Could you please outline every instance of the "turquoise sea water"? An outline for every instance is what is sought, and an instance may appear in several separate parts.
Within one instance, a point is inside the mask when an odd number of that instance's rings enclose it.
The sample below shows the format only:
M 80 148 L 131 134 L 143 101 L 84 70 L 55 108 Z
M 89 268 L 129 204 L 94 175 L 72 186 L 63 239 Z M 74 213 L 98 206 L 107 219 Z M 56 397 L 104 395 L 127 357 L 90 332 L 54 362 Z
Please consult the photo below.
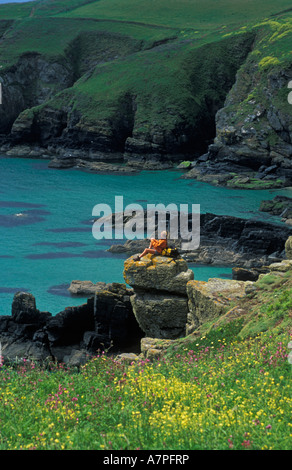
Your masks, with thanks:
M 144 206 L 148 203 L 179 204 L 201 204 L 201 212 L 210 212 L 223 215 L 231 215 L 248 218 L 259 217 L 268 220 L 268 216 L 258 211 L 261 199 L 271 199 L 277 194 L 291 194 L 291 190 L 273 191 L 247 191 L 213 187 L 207 184 L 194 181 L 179 179 L 181 172 L 174 171 L 154 172 L 143 172 L 133 175 L 98 175 L 75 170 L 64 170 L 48 169 L 48 161 L 40 160 L 1 157 L 0 165 L 0 315 L 11 313 L 11 305 L 14 293 L 21 289 L 30 292 L 36 297 L 37 308 L 55 314 L 68 306 L 83 304 L 84 299 L 69 297 L 67 289 L 72 279 L 111 282 L 123 282 L 123 263 L 128 255 L 114 255 L 105 250 L 116 241 L 94 239 L 92 232 L 92 208 L 99 203 L 107 203 L 114 209 L 115 196 L 123 196 L 125 205 L 136 202 Z M 196 279 L 205 280 L 211 277 L 231 277 L 231 267 L 190 266 L 194 269 Z

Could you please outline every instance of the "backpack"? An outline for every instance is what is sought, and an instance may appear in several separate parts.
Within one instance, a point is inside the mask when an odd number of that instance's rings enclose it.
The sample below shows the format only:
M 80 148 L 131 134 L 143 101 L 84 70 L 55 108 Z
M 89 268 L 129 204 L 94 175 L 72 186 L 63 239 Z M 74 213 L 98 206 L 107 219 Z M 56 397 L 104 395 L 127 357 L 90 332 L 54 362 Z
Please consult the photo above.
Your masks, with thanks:
M 175 258 L 179 257 L 179 253 L 177 249 L 175 248 L 167 248 L 163 250 L 161 254 L 163 256 Z

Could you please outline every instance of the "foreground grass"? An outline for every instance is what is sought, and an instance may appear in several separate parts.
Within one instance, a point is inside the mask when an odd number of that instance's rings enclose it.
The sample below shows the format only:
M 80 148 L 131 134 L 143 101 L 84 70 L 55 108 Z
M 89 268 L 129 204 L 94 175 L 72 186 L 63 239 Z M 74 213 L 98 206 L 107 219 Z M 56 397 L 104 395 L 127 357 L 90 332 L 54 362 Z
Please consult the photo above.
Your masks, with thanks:
M 151 363 L 147 359 L 128 365 L 104 354 L 99 354 L 79 371 L 70 370 L 61 366 L 51 365 L 42 368 L 31 363 L 24 362 L 13 368 L 2 365 L 0 376 L 0 449 L 100 449 L 189 449 L 291 449 L 291 366 L 287 360 L 289 338 L 287 334 L 261 333 L 254 338 L 243 341 L 233 341 L 235 325 L 225 328 L 226 336 L 205 336 L 187 343 L 182 342 L 161 359 Z

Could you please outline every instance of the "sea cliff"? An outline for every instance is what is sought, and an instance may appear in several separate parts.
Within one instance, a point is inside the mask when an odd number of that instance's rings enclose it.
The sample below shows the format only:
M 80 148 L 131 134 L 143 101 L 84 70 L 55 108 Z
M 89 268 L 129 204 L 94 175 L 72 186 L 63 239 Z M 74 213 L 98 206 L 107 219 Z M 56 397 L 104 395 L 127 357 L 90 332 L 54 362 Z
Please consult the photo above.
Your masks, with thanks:
M 288 101 L 288 86 L 292 79 L 290 51 L 291 23 L 289 13 L 276 15 L 271 19 L 245 24 L 238 30 L 218 28 L 215 33 L 211 23 L 210 36 L 189 30 L 184 32 L 177 27 L 160 27 L 145 23 L 137 24 L 134 32 L 131 22 L 119 25 L 114 21 L 103 23 L 92 18 L 69 17 L 61 11 L 58 17 L 51 16 L 48 7 L 45 20 L 40 4 L 21 27 L 15 20 L 8 18 L 1 23 L 0 34 L 1 80 L 3 91 L 3 102 L 0 108 L 0 150 L 8 155 L 41 156 L 51 159 L 55 167 L 64 168 L 71 166 L 82 168 L 92 162 L 121 162 L 127 165 L 129 170 L 167 168 L 187 159 L 194 164 L 187 176 L 234 187 L 279 187 L 291 185 L 292 175 L 291 105 Z

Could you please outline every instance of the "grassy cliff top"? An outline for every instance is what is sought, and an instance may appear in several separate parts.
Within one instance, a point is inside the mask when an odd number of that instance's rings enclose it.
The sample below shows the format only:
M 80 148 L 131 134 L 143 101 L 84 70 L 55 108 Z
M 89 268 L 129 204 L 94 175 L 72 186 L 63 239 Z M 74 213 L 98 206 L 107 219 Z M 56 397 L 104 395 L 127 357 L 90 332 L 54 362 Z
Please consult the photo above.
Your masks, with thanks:
M 291 16 L 292 9 L 289 0 L 269 1 L 236 0 L 236 2 L 228 0 L 217 1 L 213 0 L 150 0 L 143 2 L 136 0 L 73 0 L 69 2 L 64 0 L 38 0 L 21 4 L 8 4 L 0 5 L 0 61 L 4 65 L 25 52 L 36 52 L 54 55 L 62 54 L 67 45 L 82 32 L 102 31 L 111 34 L 125 35 L 135 39 L 144 41 L 146 46 L 150 47 L 155 43 L 171 38 L 186 42 L 195 47 L 212 42 L 233 34 L 238 34 L 257 25 L 268 24 L 274 29 L 273 44 L 269 44 L 269 48 L 273 46 L 275 37 L 281 35 L 286 41 L 280 44 L 291 52 L 291 44 L 288 40 L 291 35 L 291 22 L 289 32 L 284 25 Z
M 260 75 L 265 76 L 270 69 L 276 67 L 283 69 L 290 66 L 292 45 L 292 10 L 287 0 L 271 1 L 231 0 L 149 0 L 144 3 L 139 0 L 76 0 L 70 1 L 39 0 L 22 4 L 0 5 L 0 57 L 1 75 L 16 65 L 19 71 L 19 59 L 40 55 L 48 62 L 60 62 L 74 71 L 70 87 L 50 96 L 51 108 L 77 110 L 87 123 L 95 126 L 98 121 L 116 119 L 122 109 L 130 109 L 126 120 L 132 120 L 131 108 L 135 102 L 135 138 L 148 139 L 147 135 L 161 129 L 181 131 L 186 120 L 191 128 L 195 128 L 200 115 L 213 114 L 222 107 L 226 96 L 234 83 L 236 73 L 247 59 L 257 66 Z M 287 94 L 286 83 L 282 95 Z M 215 125 L 212 120 L 206 127 Z M 285 95 L 285 106 L 289 106 Z

